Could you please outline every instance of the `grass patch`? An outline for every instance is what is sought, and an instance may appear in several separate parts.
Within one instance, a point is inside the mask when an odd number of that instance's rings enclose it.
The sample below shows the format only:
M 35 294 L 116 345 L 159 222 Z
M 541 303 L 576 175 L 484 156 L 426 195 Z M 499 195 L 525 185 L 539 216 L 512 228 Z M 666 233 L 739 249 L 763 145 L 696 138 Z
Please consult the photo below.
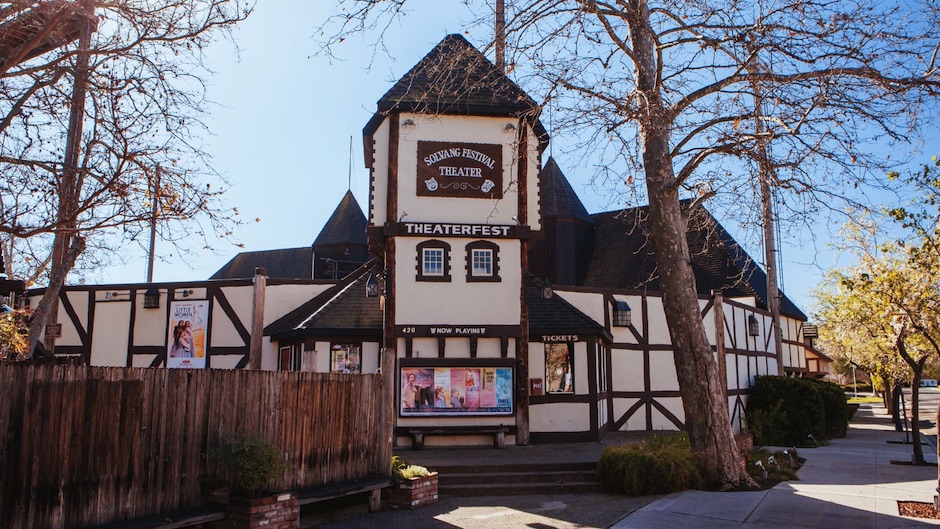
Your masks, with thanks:
M 867 395 L 861 395 L 857 397 L 849 397 L 847 402 L 850 404 L 873 403 L 882 403 L 883 399 L 879 397 Z

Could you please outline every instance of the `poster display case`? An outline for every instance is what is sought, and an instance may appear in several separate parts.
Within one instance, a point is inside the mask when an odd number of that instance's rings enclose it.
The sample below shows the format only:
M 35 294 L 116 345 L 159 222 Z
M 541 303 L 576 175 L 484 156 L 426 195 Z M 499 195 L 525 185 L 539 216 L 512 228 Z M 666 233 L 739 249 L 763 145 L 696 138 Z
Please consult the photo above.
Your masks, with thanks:
M 406 359 L 402 359 L 399 368 L 399 413 L 401 417 L 438 416 L 510 416 L 514 414 L 514 361 L 488 361 L 468 359 L 439 359 L 434 363 Z

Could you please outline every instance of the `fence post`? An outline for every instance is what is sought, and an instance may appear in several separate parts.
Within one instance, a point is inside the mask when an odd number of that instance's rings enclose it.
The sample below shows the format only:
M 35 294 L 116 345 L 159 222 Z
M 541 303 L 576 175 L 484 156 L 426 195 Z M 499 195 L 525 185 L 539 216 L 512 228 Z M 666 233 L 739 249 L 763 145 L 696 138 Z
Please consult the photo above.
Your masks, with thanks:
M 253 283 L 253 300 L 248 368 L 251 369 L 261 369 L 262 346 L 264 319 L 264 313 L 266 282 L 266 268 L 256 268 Z

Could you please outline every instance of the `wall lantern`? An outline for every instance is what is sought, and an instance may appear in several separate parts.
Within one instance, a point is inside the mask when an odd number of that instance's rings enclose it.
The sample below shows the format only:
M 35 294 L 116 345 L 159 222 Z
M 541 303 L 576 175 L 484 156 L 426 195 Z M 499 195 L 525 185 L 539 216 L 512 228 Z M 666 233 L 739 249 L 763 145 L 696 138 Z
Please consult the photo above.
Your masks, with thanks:
M 615 301 L 614 303 L 613 326 L 626 327 L 630 326 L 632 322 L 631 309 L 626 301 Z
M 542 284 L 541 291 L 542 299 L 549 300 L 547 299 L 552 299 L 554 294 L 552 285 L 549 279 L 544 279 Z
M 748 333 L 750 336 L 755 337 L 759 335 L 759 323 L 756 317 L 752 314 L 748 316 Z
M 151 309 L 160 307 L 160 293 L 158 289 L 153 287 L 145 291 L 144 295 L 143 308 L 147 308 Z
M 374 273 L 370 273 L 370 274 L 365 284 L 366 297 L 370 298 L 374 297 L 378 297 L 379 289 L 378 279 Z

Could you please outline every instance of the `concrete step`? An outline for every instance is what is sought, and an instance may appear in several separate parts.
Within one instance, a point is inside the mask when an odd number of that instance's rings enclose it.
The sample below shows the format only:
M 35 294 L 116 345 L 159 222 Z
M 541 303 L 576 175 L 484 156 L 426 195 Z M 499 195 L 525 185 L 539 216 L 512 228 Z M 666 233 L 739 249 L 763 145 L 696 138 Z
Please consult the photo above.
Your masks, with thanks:
M 577 471 L 588 471 L 593 472 L 596 466 L 596 462 L 575 462 L 571 463 L 561 462 L 541 462 L 537 463 L 473 464 L 446 464 L 428 465 L 429 468 L 442 474 L 451 473 L 483 473 L 492 474 L 503 473 L 536 472 Z
M 509 484 L 589 482 L 594 482 L 594 473 L 592 469 L 583 471 L 560 471 L 556 472 L 540 471 L 484 473 L 476 472 L 453 473 L 449 472 L 439 473 L 439 488 L 462 485 L 487 484 Z
M 438 466 L 433 469 L 439 472 L 439 493 L 441 497 L 494 496 L 511 495 L 544 494 L 563 494 L 600 492 L 601 488 L 594 478 L 595 463 L 513 463 L 511 464 L 451 465 Z
M 547 482 L 531 483 L 501 484 L 497 483 L 447 486 L 439 485 L 439 497 L 501 496 L 543 494 L 574 494 L 603 492 L 600 483 L 593 482 L 567 482 L 551 483 Z

